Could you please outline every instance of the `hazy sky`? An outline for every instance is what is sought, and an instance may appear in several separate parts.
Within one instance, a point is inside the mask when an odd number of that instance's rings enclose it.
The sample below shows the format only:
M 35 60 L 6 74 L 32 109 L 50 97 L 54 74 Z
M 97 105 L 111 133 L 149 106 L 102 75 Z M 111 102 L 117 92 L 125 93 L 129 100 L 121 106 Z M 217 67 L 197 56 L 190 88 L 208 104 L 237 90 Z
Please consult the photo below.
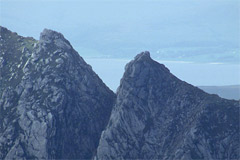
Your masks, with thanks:
M 157 51 L 160 47 L 208 47 L 239 48 L 239 21 L 240 17 L 239 12 L 239 0 L 144 0 L 64 0 L 14 0 L 0 0 L 1 9 L 0 24 L 24 36 L 32 36 L 38 40 L 41 31 L 45 28 L 53 29 L 62 33 L 73 45 L 76 49 L 92 52 L 120 53 L 139 52 L 143 50 Z
M 6 0 L 0 0 L 0 25 L 1 25 L 24 36 L 31 36 L 38 39 L 41 31 L 45 28 L 53 29 L 62 33 L 71 43 L 76 50 L 82 55 L 87 54 L 87 55 L 96 54 L 129 55 L 133 56 L 142 51 L 147 50 L 151 51 L 152 56 L 160 51 L 164 51 L 168 54 L 177 55 L 188 52 L 186 57 L 199 60 L 203 57 L 211 62 L 224 60 L 228 59 L 237 61 L 236 54 L 240 54 L 239 40 L 240 34 L 239 28 L 240 12 L 240 0 L 139 0 L 71 0 Z M 170 64 L 169 68 L 179 77 L 195 85 L 219 85 L 236 84 L 239 80 L 240 76 L 237 72 L 240 70 L 236 65 L 224 66 L 220 66 L 214 65 L 211 69 L 210 65 L 199 65 L 197 69 L 188 65 L 181 65 L 174 68 Z M 109 63 L 87 60 L 97 72 L 111 88 L 116 89 L 119 83 L 119 78 L 121 77 L 125 63 Z M 196 74 L 192 76 L 193 69 Z M 160 59 L 165 55 L 161 54 Z M 179 56 L 177 58 L 173 60 L 179 60 Z M 180 59 L 188 61 L 190 59 Z M 128 61 L 131 57 L 127 57 Z M 201 56 L 204 53 L 208 54 Z

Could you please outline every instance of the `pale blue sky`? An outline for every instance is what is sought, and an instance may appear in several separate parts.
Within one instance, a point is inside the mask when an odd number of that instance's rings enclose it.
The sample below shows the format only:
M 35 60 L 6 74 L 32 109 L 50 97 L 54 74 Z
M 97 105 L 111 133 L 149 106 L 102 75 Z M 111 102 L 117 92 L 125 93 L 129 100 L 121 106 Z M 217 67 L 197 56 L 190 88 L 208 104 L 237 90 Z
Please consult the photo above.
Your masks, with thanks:
M 159 50 L 165 52 L 161 56 L 169 52 L 169 48 L 174 48 L 178 53 L 179 48 L 187 48 L 186 53 L 200 54 L 204 52 L 204 54 L 216 54 L 220 53 L 226 57 L 226 55 L 233 59 L 232 53 L 239 49 L 239 38 L 240 34 L 239 27 L 239 0 L 154 0 L 104 0 L 64 0 L 49 0 L 0 0 L 1 7 L 0 24 L 1 25 L 24 36 L 32 36 L 37 39 L 41 31 L 45 28 L 53 29 L 62 33 L 72 44 L 77 50 L 83 54 L 104 55 L 113 55 L 117 57 L 131 56 L 143 50 L 150 50 L 155 55 Z M 205 53 L 205 50 L 210 51 Z
M 182 63 L 166 63 L 167 67 L 176 75 L 180 78 L 194 85 L 224 85 L 239 84 L 240 77 L 239 72 L 240 53 L 239 40 L 240 35 L 239 26 L 240 15 L 239 10 L 239 0 L 136 0 L 84 0 L 63 0 L 59 1 L 55 0 L 0 0 L 0 25 L 1 25 L 24 36 L 31 36 L 38 39 L 41 31 L 45 28 L 53 29 L 62 33 L 71 43 L 76 50 L 92 65 L 94 69 L 107 84 L 114 90 L 118 85 L 124 70 L 124 65 L 138 53 L 145 50 L 150 50 L 153 58 L 163 60 L 207 62 L 217 62 L 236 63 L 229 65 L 218 65 Z M 118 61 L 90 59 L 86 58 L 93 56 L 119 58 L 126 58 L 126 61 Z

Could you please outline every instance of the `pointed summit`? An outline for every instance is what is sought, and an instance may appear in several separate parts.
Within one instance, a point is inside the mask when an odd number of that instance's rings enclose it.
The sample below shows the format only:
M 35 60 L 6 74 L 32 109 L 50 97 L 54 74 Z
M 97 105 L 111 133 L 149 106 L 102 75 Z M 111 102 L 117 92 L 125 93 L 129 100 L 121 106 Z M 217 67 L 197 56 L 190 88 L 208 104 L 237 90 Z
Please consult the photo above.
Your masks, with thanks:
M 148 85 L 148 84 L 151 80 L 151 83 L 157 83 L 161 82 L 158 80 L 162 80 L 164 81 L 170 78 L 170 77 L 175 78 L 170 72 L 164 65 L 157 62 L 152 59 L 151 60 L 150 53 L 147 51 L 146 51 L 139 54 L 130 62 L 125 66 L 125 72 L 122 81 L 123 83 L 125 79 L 126 80 L 130 83 L 129 78 L 133 79 L 135 80 L 132 80 L 134 86 L 139 86 Z M 157 80 L 158 81 L 154 82 L 156 78 Z
M 107 127 L 102 133 L 97 151 L 96 158 L 100 160 L 107 159 L 235 159 L 239 158 L 238 152 L 239 148 L 239 105 L 237 101 L 224 100 L 216 96 L 210 95 L 191 85 L 180 80 L 170 73 L 168 69 L 163 65 L 158 63 L 150 58 L 149 52 L 143 52 L 138 55 L 126 67 L 125 72 L 117 92 L 117 99 L 114 107 Z M 227 149 L 223 148 L 228 145 Z
M 65 39 L 63 35 L 60 33 L 49 29 L 45 29 L 41 32 L 40 36 L 40 40 L 39 41 L 41 45 L 41 43 L 44 44 L 51 44 L 51 43 L 55 44 L 58 48 L 62 49 L 66 49 L 68 50 L 72 49 L 72 47 L 69 41 Z
M 136 61 L 143 60 L 152 60 L 150 56 L 150 52 L 148 51 L 143 52 L 139 53 L 137 56 L 136 55 L 134 60 Z
M 58 39 L 65 39 L 63 35 L 61 33 L 48 29 L 44 29 L 40 34 L 40 40 L 47 41 Z
M 108 88 L 91 68 L 71 46 L 61 33 L 45 29 L 41 34 L 40 41 L 22 37 L 12 34 L 7 36 L 3 36 L 1 43 L 3 46 L 0 50 L 0 150 L 0 159 L 91 159 L 97 147 L 102 130 L 106 127 L 115 99 L 115 94 Z

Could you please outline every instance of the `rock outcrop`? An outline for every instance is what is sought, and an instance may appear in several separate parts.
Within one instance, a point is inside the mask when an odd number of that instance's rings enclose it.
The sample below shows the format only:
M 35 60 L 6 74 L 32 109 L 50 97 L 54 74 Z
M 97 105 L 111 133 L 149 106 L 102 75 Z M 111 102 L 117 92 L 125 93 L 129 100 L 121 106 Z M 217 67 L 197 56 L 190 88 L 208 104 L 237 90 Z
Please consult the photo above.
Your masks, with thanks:
M 117 97 L 102 81 L 72 47 L 62 34 L 46 29 L 41 33 L 39 41 L 29 37 L 22 37 L 0 26 L 0 159 L 98 159 L 102 160 L 109 159 L 234 159 L 240 159 L 239 108 L 239 101 L 222 99 L 216 95 L 210 95 L 197 88 L 178 79 L 163 65 L 151 59 L 149 51 L 144 52 L 136 56 L 134 60 L 126 65 L 124 74 L 117 92 Z
M 0 159 L 84 159 L 90 159 L 96 151 L 102 130 L 106 127 L 115 99 L 115 95 L 102 81 L 93 71 L 89 65 L 84 61 L 63 36 L 63 35 L 54 31 L 46 29 L 42 32 L 39 41 L 29 38 L 25 38 L 13 33 L 2 26 L 0 29 L 0 119 Z
M 170 72 L 165 66 L 154 61 L 150 57 L 149 52 L 143 52 L 135 57 L 135 59 L 126 65 L 124 74 L 117 92 L 117 97 L 116 104 L 113 109 L 107 128 L 103 131 L 97 151 L 96 159 L 190 159 L 238 159 L 240 151 L 239 136 L 239 101 L 234 101 L 226 100 L 214 95 L 210 95 L 195 87 L 180 80 L 170 73 Z

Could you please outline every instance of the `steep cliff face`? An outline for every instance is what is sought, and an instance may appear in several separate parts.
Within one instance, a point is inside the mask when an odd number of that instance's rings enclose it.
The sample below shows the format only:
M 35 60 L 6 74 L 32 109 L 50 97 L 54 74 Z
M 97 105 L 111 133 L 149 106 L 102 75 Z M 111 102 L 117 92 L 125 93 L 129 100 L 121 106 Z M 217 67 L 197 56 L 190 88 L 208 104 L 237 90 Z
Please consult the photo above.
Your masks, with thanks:
M 19 159 L 33 158 L 46 159 L 58 159 L 91 158 L 96 151 L 101 133 L 108 121 L 115 100 L 115 96 L 95 73 L 91 69 L 72 47 L 68 41 L 61 34 L 54 31 L 45 29 L 41 34 L 39 42 L 31 38 L 26 38 L 19 36 L 3 27 L 1 27 L 0 47 L 0 159 L 10 159 L 14 158 Z
M 136 56 L 134 60 L 126 65 L 125 72 L 118 89 L 116 97 L 78 54 L 62 34 L 46 29 L 41 33 L 39 41 L 29 37 L 22 37 L 0 26 L 0 159 L 90 159 L 94 157 L 98 159 L 240 159 L 239 133 L 239 102 L 222 99 L 215 95 L 210 95 L 197 88 L 178 79 L 163 65 L 156 62 L 151 59 L 149 52 L 144 52 Z
M 239 102 L 222 99 L 215 95 L 210 95 L 195 87 L 180 80 L 170 73 L 168 69 L 163 65 L 151 60 L 149 52 L 143 52 L 135 57 L 135 59 L 126 65 L 124 74 L 117 92 L 117 99 L 110 118 L 107 128 L 103 131 L 97 151 L 96 159 L 238 159 L 240 150 L 239 137 Z

